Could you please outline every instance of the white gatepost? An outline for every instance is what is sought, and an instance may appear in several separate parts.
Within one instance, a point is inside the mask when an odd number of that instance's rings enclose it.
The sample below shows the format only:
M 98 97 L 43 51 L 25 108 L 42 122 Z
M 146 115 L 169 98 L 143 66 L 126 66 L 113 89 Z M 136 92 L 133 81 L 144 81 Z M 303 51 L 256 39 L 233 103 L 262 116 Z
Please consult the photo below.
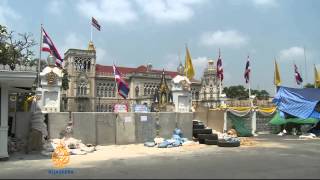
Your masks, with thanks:
M 8 152 L 7 145 L 8 147 L 8 84 L 3 84 L 5 83 L 1 84 L 1 117 L 0 136 L 0 159 L 9 157 Z
M 224 114 L 224 123 L 223 132 L 227 132 L 227 109 L 225 109 Z
M 252 135 L 256 135 L 256 109 L 253 109 L 252 120 L 251 124 L 252 128 Z

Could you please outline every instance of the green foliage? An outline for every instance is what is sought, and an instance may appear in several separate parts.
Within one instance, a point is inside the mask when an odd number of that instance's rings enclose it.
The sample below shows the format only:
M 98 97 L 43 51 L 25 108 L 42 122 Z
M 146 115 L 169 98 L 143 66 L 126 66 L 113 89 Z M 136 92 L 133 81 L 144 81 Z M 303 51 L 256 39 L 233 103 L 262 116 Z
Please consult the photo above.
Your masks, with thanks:
M 237 85 L 237 86 L 224 87 L 223 92 L 224 93 L 225 93 L 228 98 L 236 99 L 240 100 L 247 99 L 249 98 L 248 94 L 248 89 L 241 85 Z M 269 94 L 266 90 L 260 90 L 262 91 L 256 90 L 251 90 L 251 94 L 257 96 L 255 97 L 259 100 L 266 100 L 268 99 L 270 95 Z
M 16 39 L 14 32 L 12 31 L 8 31 L 6 27 L 2 25 L 0 25 L 0 64 L 10 64 L 8 65 L 17 64 L 24 64 L 24 65 L 28 64 L 32 61 L 31 58 L 35 54 L 29 49 L 31 48 L 35 45 L 36 45 L 35 41 L 32 39 L 32 35 L 29 33 L 23 33 L 25 34 L 17 33 L 18 37 Z
M 69 88 L 69 84 L 68 73 L 66 69 L 63 69 L 62 85 L 63 90 L 68 90 Z
M 305 85 L 304 84 L 304 88 L 315 88 L 314 84 L 308 83 Z M 318 88 L 320 88 L 319 86 Z

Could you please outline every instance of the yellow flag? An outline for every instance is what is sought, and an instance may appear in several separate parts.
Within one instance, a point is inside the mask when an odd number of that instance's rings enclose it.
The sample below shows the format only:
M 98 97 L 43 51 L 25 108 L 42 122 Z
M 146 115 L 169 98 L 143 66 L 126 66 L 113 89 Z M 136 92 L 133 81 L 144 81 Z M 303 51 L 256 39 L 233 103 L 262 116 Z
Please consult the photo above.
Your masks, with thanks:
M 316 65 L 314 65 L 314 70 L 315 80 L 314 84 L 315 88 L 316 88 L 320 87 L 320 75 L 318 71 L 317 70 Z
M 186 46 L 186 54 L 185 63 L 185 67 L 184 72 L 186 77 L 190 80 L 193 78 L 195 73 L 194 74 L 194 69 L 193 67 L 191 57 L 188 49 Z
M 275 60 L 275 66 L 274 79 L 274 83 L 277 87 L 278 86 L 281 84 L 281 80 L 278 66 L 276 61 Z

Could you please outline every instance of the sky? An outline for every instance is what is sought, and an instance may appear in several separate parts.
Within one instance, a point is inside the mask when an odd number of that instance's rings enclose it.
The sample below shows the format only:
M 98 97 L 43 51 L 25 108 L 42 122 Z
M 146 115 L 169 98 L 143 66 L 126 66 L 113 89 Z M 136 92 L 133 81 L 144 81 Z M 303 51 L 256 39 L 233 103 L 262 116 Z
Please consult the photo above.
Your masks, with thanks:
M 239 85 L 247 86 L 243 76 L 248 55 L 250 56 L 251 70 L 250 84 L 252 89 L 267 90 L 270 94 L 274 93 L 273 77 L 274 73 L 274 59 L 277 59 L 283 86 L 300 87 L 295 83 L 293 63 L 296 63 L 305 83 L 314 83 L 313 75 L 314 63 L 320 69 L 320 20 L 320 0 L 314 0 L 161 0 L 47 0 L 0 0 L 0 24 L 5 25 L 11 30 L 21 33 L 28 32 L 32 33 L 35 40 L 39 43 L 41 23 L 62 56 L 68 48 L 86 49 L 90 40 L 91 24 L 91 17 L 95 17 L 101 26 L 101 31 L 93 30 L 93 41 L 96 47 L 98 64 L 111 65 L 115 62 L 119 66 L 135 67 L 151 63 L 156 69 L 176 70 L 180 61 L 184 64 L 186 44 L 189 48 L 196 74 L 196 78 L 200 79 L 209 59 L 217 60 L 220 47 L 224 71 L 224 86 Z M 39 45 L 33 48 L 37 58 L 39 53 Z M 47 57 L 44 52 L 42 58 Z

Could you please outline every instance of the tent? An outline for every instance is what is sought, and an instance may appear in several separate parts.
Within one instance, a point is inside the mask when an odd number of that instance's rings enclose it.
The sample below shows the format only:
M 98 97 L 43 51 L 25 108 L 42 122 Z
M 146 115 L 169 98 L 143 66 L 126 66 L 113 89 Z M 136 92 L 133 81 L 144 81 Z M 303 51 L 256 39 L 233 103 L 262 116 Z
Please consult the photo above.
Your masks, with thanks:
M 320 104 L 320 89 L 314 88 L 304 88 L 302 89 L 279 86 L 278 89 L 277 93 L 274 98 L 272 102 L 276 104 L 277 108 L 280 112 L 280 114 L 284 114 L 295 117 L 303 119 L 312 118 L 320 119 L 320 112 L 319 108 Z
M 300 118 L 293 118 L 285 119 L 281 117 L 279 112 L 278 111 L 272 119 L 271 119 L 269 123 L 273 125 L 282 125 L 288 123 L 305 124 L 315 124 L 320 120 L 313 118 L 302 119 Z

